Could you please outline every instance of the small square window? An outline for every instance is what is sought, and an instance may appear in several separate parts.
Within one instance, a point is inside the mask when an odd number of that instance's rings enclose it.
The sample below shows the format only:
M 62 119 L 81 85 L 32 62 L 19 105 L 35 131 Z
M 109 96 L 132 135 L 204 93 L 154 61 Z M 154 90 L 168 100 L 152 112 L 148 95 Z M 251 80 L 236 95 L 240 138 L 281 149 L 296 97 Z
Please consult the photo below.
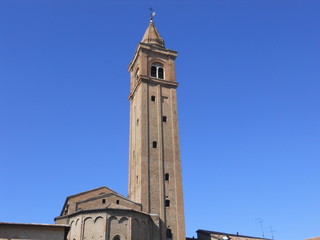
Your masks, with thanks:
M 154 101 L 155 103 L 156 97 L 155 96 L 151 96 L 151 101 Z
M 165 116 L 163 116 L 162 119 L 163 122 L 167 122 L 167 117 Z

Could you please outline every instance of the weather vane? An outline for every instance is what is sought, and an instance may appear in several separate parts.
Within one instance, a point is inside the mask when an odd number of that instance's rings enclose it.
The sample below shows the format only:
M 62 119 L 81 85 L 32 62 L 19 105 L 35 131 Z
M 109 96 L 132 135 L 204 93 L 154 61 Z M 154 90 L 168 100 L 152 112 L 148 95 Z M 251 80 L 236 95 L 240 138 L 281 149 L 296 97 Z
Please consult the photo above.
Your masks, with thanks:
M 153 8 L 151 6 L 149 9 L 151 13 L 150 14 L 150 22 L 153 22 L 153 17 L 154 17 L 156 13 L 155 13 Z

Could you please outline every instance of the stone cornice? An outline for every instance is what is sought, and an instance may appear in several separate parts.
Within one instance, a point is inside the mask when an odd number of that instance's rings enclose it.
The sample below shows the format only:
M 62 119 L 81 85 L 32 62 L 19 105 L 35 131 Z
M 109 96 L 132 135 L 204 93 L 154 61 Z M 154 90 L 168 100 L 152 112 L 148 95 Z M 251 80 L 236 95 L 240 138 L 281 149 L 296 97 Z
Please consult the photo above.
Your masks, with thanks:
M 170 56 L 176 57 L 178 53 L 177 51 L 172 50 L 165 48 L 163 48 L 152 45 L 140 42 L 138 46 L 138 49 L 141 48 L 153 51 L 154 52 L 167 55 L 172 55 Z
M 128 98 L 130 101 L 133 97 L 136 91 L 141 83 L 141 82 L 154 84 L 156 85 L 160 85 L 164 87 L 172 88 L 176 89 L 177 88 L 179 84 L 177 82 L 173 82 L 161 79 L 145 76 L 140 76 L 134 88 L 130 94 L 129 94 Z
M 128 69 L 129 73 L 136 60 L 139 54 L 139 51 L 142 49 L 149 50 L 156 53 L 165 55 L 170 56 L 174 59 L 177 57 L 178 52 L 176 51 L 165 48 L 160 47 L 144 43 L 140 42 L 138 45 L 133 58 L 132 59 L 128 67 Z
M 70 218 L 79 215 L 84 214 L 101 213 L 106 213 L 110 212 L 111 213 L 115 211 L 124 213 L 123 214 L 123 215 L 128 212 L 141 214 L 146 215 L 150 217 L 151 217 L 150 214 L 140 211 L 139 211 L 132 209 L 127 209 L 105 208 L 101 208 L 97 209 L 81 210 L 77 211 L 77 212 L 62 216 L 57 216 L 59 217 L 54 218 L 54 221 L 62 219 Z
M 111 196 L 116 196 L 128 202 L 130 202 L 136 205 L 141 206 L 141 204 L 135 202 L 120 194 L 113 192 L 105 194 L 104 194 L 90 198 L 80 201 L 76 202 L 77 205 L 80 204 L 88 202 L 99 199 L 103 198 L 107 198 Z

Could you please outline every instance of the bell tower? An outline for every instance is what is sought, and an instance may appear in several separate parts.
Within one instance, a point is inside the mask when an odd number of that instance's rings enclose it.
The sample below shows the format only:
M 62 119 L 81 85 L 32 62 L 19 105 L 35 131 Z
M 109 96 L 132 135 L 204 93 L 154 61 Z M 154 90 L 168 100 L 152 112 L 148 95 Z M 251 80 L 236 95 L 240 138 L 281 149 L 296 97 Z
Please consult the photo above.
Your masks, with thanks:
M 176 90 L 178 86 L 175 73 L 175 60 L 178 52 L 165 48 L 164 42 L 157 30 L 151 17 L 149 25 L 141 41 L 138 45 L 136 51 L 128 69 L 130 76 L 130 93 L 129 97 L 130 105 L 130 138 L 129 161 L 129 198 L 134 201 L 142 204 L 143 211 L 152 214 L 157 214 L 160 218 L 160 239 L 173 240 L 185 240 L 184 210 L 182 184 L 178 123 Z

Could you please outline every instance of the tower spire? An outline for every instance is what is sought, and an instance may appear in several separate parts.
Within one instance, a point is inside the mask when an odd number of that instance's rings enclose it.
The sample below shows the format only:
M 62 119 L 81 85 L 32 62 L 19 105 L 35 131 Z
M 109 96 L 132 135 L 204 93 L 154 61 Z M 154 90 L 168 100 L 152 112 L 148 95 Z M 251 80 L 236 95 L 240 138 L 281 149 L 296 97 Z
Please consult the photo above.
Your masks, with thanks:
M 142 43 L 146 43 L 152 45 L 158 46 L 163 48 L 165 47 L 164 42 L 157 29 L 155 26 L 153 19 L 155 15 L 154 9 L 153 8 L 149 8 L 150 12 L 151 10 L 150 16 L 150 20 L 149 25 L 141 41 Z

